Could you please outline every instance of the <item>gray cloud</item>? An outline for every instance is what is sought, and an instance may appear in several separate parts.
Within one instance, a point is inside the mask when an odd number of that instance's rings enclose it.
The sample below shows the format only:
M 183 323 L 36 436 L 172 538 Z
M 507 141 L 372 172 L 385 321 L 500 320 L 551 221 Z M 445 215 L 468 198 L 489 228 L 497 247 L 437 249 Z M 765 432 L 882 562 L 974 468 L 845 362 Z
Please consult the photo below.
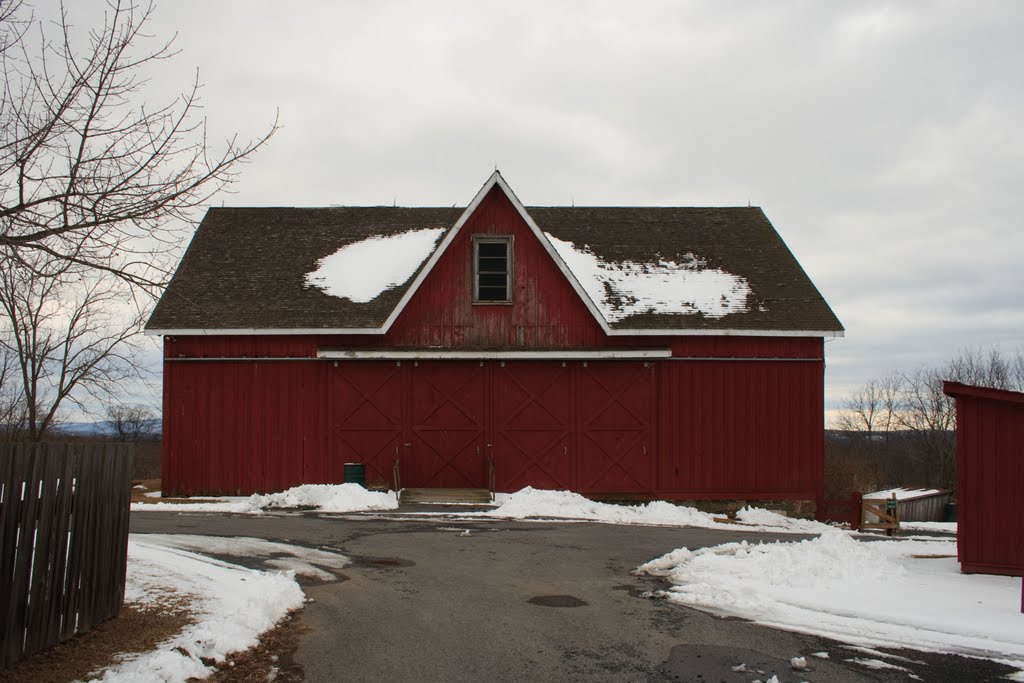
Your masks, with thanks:
M 480 2 L 279 3 L 178 0 L 160 5 L 151 30 L 162 36 L 178 31 L 182 55 L 153 73 L 152 92 L 165 98 L 184 88 L 195 65 L 201 67 L 207 116 L 215 134 L 257 134 L 279 109 L 284 127 L 224 201 L 231 205 L 465 204 L 497 163 L 526 204 L 761 205 L 848 328 L 848 338 L 827 344 L 829 405 L 858 384 L 889 369 L 941 361 L 965 345 L 1001 344 L 1009 350 L 1024 342 L 1022 257 L 1024 240 L 1016 205 L 1024 177 L 1024 89 L 1019 86 L 1024 67 L 1024 6 L 1013 1 L 979 3 L 663 2 Z M 92 22 L 104 3 L 71 8 L 81 24 Z

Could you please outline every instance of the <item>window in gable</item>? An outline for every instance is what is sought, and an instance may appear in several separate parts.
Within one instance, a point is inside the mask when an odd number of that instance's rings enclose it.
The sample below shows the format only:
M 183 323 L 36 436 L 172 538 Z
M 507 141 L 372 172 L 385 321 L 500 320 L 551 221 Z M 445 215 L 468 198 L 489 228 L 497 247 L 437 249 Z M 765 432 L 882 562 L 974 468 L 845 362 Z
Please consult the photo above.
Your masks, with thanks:
M 512 270 L 512 236 L 476 236 L 474 240 L 474 278 L 475 284 L 474 301 L 478 303 L 510 303 L 512 288 L 511 278 Z

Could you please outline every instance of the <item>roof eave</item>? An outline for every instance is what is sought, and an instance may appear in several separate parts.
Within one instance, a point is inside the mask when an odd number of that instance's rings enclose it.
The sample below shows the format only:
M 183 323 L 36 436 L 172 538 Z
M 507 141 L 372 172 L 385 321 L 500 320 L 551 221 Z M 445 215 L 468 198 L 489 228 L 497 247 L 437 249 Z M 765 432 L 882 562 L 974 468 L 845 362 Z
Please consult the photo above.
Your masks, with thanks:
M 265 335 L 272 336 L 295 335 L 383 335 L 387 331 L 382 328 L 236 328 L 214 329 L 186 328 L 145 329 L 146 336 L 250 336 Z M 608 331 L 609 336 L 733 336 L 756 337 L 807 337 L 840 338 L 845 336 L 844 331 L 796 330 L 711 329 L 616 329 Z
M 309 335 L 379 335 L 384 334 L 383 328 L 231 328 L 219 329 L 197 328 L 146 328 L 143 333 L 148 336 L 216 336 Z

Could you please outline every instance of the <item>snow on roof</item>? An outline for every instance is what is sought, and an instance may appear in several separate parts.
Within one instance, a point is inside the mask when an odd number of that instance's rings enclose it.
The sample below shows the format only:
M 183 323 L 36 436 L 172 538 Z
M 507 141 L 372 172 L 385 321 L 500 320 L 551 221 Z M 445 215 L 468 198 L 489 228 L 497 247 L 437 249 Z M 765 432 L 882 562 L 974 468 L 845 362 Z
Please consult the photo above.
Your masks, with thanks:
M 610 324 L 634 315 L 646 313 L 665 314 L 699 314 L 711 318 L 720 318 L 731 313 L 748 312 L 747 302 L 751 289 L 745 278 L 708 266 L 705 260 L 690 253 L 683 262 L 660 260 L 654 262 L 604 261 L 588 248 L 558 239 L 549 233 L 544 234 Z
M 408 281 L 435 249 L 438 240 L 445 231 L 442 227 L 404 232 L 386 236 L 377 235 L 345 245 L 332 254 L 317 261 L 317 269 L 304 275 L 305 286 L 318 288 L 331 296 L 348 299 L 356 303 L 366 303 L 374 300 L 384 292 Z
M 897 500 L 910 500 L 947 493 L 949 491 L 933 489 L 919 489 L 895 488 L 875 492 L 868 494 L 864 494 L 863 498 L 868 499 L 889 499 L 895 494 Z

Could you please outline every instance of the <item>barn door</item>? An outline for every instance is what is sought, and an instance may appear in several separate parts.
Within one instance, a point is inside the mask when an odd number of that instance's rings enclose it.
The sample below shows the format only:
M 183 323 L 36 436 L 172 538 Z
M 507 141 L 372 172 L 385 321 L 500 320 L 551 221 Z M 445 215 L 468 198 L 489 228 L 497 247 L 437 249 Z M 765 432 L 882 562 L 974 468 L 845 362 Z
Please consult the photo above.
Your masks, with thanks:
M 555 489 L 572 488 L 572 473 L 570 443 L 572 432 L 572 411 L 570 369 L 559 363 L 513 362 L 494 363 L 493 453 L 498 491 L 516 491 L 526 486 Z
M 485 452 L 485 435 L 488 391 L 486 367 L 481 363 L 420 362 L 410 371 L 409 396 L 409 439 L 402 455 L 402 485 L 406 487 L 459 488 L 483 488 L 488 485 Z
M 387 485 L 391 483 L 393 466 L 401 443 L 403 427 L 402 414 L 402 369 L 396 363 L 357 361 L 348 363 L 342 362 L 332 369 L 330 398 L 333 427 L 329 480 L 336 482 L 343 481 L 343 465 L 347 462 L 360 462 L 366 464 L 366 485 Z
M 639 362 L 592 362 L 582 364 L 579 370 L 579 411 L 580 451 L 578 461 L 578 490 L 587 493 L 639 493 L 652 491 L 653 473 L 653 422 L 654 370 L 650 364 Z

